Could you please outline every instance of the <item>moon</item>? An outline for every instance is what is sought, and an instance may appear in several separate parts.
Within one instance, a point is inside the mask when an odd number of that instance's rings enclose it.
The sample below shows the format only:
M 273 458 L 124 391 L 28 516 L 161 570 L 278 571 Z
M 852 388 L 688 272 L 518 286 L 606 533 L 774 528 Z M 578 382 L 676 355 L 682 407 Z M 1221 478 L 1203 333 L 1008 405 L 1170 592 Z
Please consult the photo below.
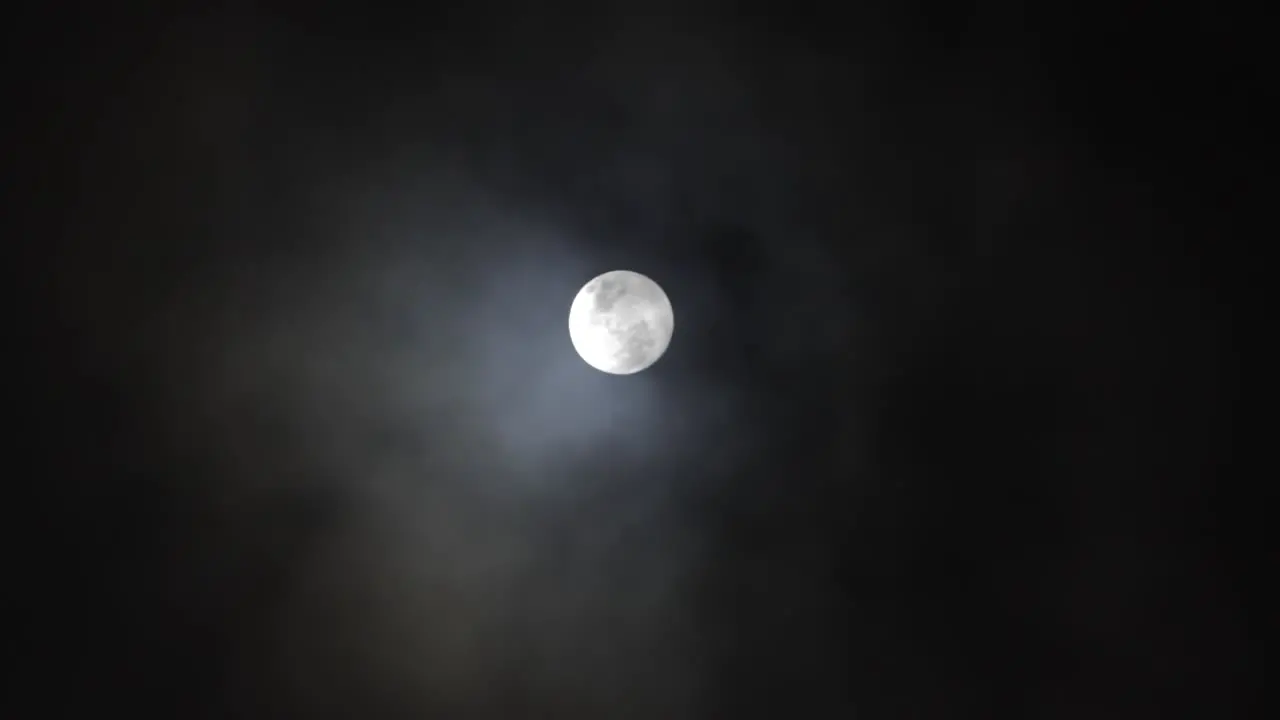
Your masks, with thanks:
M 668 297 L 658 284 L 645 275 L 627 270 L 614 270 L 597 276 L 581 288 L 571 304 L 568 324 L 572 344 L 584 361 L 595 369 L 611 374 L 626 375 L 637 373 L 653 365 L 667 350 L 674 330 L 674 312 Z

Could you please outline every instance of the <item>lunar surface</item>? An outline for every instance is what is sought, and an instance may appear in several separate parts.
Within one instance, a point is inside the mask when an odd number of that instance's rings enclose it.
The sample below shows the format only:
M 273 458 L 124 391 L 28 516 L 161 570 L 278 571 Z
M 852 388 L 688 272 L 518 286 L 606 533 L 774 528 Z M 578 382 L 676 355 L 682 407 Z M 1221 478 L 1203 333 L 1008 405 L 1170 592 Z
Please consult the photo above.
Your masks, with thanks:
M 574 348 L 589 365 L 604 372 L 621 375 L 632 374 L 648 368 L 664 354 L 670 342 L 674 327 L 673 309 L 667 296 L 660 286 L 645 275 L 627 270 L 616 270 L 598 276 L 589 282 L 578 292 L 571 306 L 569 316 L 569 331 Z

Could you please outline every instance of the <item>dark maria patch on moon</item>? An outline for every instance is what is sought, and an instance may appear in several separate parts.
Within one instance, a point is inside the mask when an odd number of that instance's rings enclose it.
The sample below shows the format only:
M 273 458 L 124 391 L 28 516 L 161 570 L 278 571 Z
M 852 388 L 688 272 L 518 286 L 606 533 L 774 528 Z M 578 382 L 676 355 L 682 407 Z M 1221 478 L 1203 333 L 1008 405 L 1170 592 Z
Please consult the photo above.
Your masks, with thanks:
M 629 370 L 648 364 L 656 359 L 652 354 L 657 342 L 653 329 L 646 321 L 641 319 L 633 322 L 623 331 L 622 350 L 618 355 L 620 367 Z
M 594 294 L 595 310 L 600 311 L 611 311 L 614 306 L 627 292 L 627 282 L 623 279 L 616 277 L 608 277 L 599 281 L 599 285 Z

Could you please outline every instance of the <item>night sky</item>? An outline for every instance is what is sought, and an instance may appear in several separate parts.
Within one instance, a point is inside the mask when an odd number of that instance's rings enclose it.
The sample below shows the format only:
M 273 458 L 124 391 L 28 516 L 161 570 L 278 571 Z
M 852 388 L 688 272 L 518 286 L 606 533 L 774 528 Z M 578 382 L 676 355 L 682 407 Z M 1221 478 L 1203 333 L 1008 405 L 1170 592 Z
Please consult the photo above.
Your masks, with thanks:
M 1224 14 L 932 12 L 906 3 L 835 5 L 824 15 L 647 3 L 439 9 L 429 2 L 385 12 L 318 5 L 291 14 L 234 2 L 152 11 L 70 6 L 6 29 L 23 78 L 9 165 L 20 296 L 15 381 L 35 400 L 15 417 L 11 511 L 24 530 L 12 545 L 20 687 L 6 717 L 330 718 L 569 719 L 1241 717 L 1254 702 L 1258 613 L 1242 548 L 1258 542 L 1230 457 L 1237 377 L 1227 239 L 1240 230 L 1247 158 L 1236 139 L 1263 83 L 1261 53 Z M 676 308 L 675 338 L 662 360 L 633 377 L 597 373 L 575 355 L 566 329 L 569 304 L 585 281 L 610 269 L 634 269 L 660 282 Z

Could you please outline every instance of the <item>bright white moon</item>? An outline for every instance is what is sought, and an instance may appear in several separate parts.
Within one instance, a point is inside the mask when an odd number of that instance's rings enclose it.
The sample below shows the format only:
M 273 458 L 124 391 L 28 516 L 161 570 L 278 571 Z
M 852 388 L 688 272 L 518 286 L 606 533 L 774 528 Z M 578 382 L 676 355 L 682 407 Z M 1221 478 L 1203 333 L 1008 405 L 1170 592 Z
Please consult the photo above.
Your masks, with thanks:
M 622 375 L 636 373 L 649 367 L 663 355 L 669 344 L 674 330 L 674 314 L 669 300 L 662 288 L 647 276 L 627 270 L 616 270 L 598 276 L 589 282 L 578 292 L 570 308 L 569 329 L 571 340 L 578 354 L 591 366 L 604 372 Z

